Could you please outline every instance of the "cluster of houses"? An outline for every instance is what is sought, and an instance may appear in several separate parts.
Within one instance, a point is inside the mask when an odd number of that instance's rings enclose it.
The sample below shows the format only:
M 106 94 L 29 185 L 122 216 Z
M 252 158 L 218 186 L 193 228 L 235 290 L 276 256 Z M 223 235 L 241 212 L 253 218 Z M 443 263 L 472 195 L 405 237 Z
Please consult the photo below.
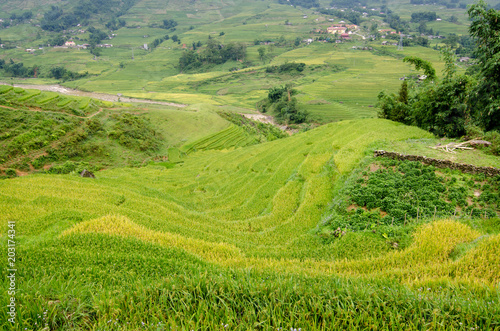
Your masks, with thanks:
M 90 47 L 90 44 L 76 44 L 74 41 L 70 40 L 71 41 L 66 41 L 64 45 L 60 46 L 54 46 L 54 48 L 71 48 L 86 49 Z M 110 48 L 114 46 L 111 44 L 98 44 L 97 47 L 106 48 Z M 27 48 L 25 51 L 29 53 L 34 53 L 37 49 Z M 42 47 L 37 48 L 41 50 L 44 48 Z
M 358 25 L 350 24 L 346 24 L 341 21 L 340 24 L 334 24 L 327 28 L 326 31 L 319 29 L 314 30 L 314 32 L 319 33 L 326 33 L 335 35 L 339 38 L 343 40 L 347 40 L 351 39 L 350 33 L 351 34 L 360 27 L 356 26 Z
M 58 46 L 60 47 L 69 48 L 67 47 L 73 48 L 86 49 L 91 46 L 89 45 L 91 44 L 77 44 L 73 41 L 72 40 L 65 42 L 64 46 Z M 106 44 L 100 44 L 96 45 L 97 47 L 106 48 L 110 48 L 114 46 L 112 44 L 108 44 L 104 43 Z

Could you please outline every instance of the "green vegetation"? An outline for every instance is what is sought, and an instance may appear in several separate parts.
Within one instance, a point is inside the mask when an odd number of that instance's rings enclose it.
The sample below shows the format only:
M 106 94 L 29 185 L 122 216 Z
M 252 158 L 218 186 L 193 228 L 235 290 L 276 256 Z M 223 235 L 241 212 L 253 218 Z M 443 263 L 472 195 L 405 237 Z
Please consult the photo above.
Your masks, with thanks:
M 99 109 L 110 105 L 110 103 L 85 97 L 76 97 L 66 96 L 53 92 L 46 92 L 38 90 L 31 90 L 19 88 L 6 85 L 0 86 L 0 104 L 12 109 L 12 107 L 26 109 L 37 108 L 32 110 L 40 109 L 46 111 L 74 115 L 82 117 L 97 113 Z
M 116 151 L 124 149 L 131 152 L 135 159 L 142 156 L 143 158 L 159 149 L 159 139 L 158 135 L 144 118 L 126 113 L 122 114 L 112 113 L 110 117 L 98 116 L 88 119 L 54 113 L 34 113 L 28 110 L 12 109 L 0 109 L 1 122 L 1 142 L 0 167 L 4 168 L 8 166 L 24 172 L 45 168 L 63 164 L 64 170 L 74 163 L 66 163 L 67 160 L 90 161 L 95 169 L 114 164 L 115 166 L 126 160 L 129 155 L 115 156 Z M 52 173 L 69 173 L 66 171 L 48 170 Z
M 179 60 L 179 68 L 181 71 L 199 68 L 204 64 L 222 64 L 230 60 L 235 61 L 244 60 L 246 56 L 246 46 L 241 43 L 230 43 L 226 45 L 220 44 L 214 39 L 209 39 L 205 48 L 202 52 L 198 53 L 193 50 L 184 52 Z
M 420 162 L 386 160 L 378 161 L 349 177 L 349 183 L 344 186 L 335 199 L 333 213 L 329 218 L 328 225 L 334 229 L 339 228 L 353 230 L 371 230 L 375 227 L 382 225 L 401 226 L 411 222 L 418 222 L 427 219 L 449 217 L 498 217 L 497 212 L 500 208 L 497 203 L 500 199 L 499 192 L 500 178 L 488 178 L 482 174 L 474 176 L 443 170 L 437 170 L 431 166 L 423 166 Z
M 302 72 L 306 66 L 306 64 L 304 63 L 297 63 L 291 62 L 293 63 L 287 63 L 277 66 L 270 66 L 266 68 L 266 72 L 269 73 L 285 73 Z
M 254 121 L 243 116 L 244 115 L 237 114 L 230 112 L 217 112 L 221 117 L 243 128 L 247 132 L 252 135 L 260 142 L 272 141 L 281 138 L 287 137 L 289 135 L 278 128 L 271 124 Z
M 457 330 L 462 326 L 491 329 L 497 328 L 498 296 L 494 288 L 498 281 L 498 218 L 468 220 L 464 223 L 443 220 L 412 228 L 398 235 L 405 240 L 397 249 L 379 233 L 349 232 L 335 240 L 326 240 L 312 231 L 329 212 L 329 205 L 335 197 L 334 187 L 340 185 L 365 156 L 366 149 L 375 142 L 431 137 L 425 131 L 382 120 L 361 120 L 330 124 L 287 138 L 231 150 L 192 152 L 181 164 L 173 166 L 153 165 L 141 168 L 109 169 L 98 173 L 97 179 L 80 178 L 74 175 L 36 175 L 0 181 L 2 221 L 15 220 L 18 233 L 17 263 L 19 283 L 18 329 L 37 328 L 40 323 L 52 329 L 80 328 L 131 329 L 155 327 L 198 328 L 223 328 L 226 324 L 236 329 L 247 329 L 259 324 L 263 328 L 281 328 L 328 329 L 333 325 L 343 328 L 355 327 L 364 328 L 366 323 L 382 328 L 399 325 L 414 329 L 444 325 Z M 0 297 L 3 305 L 9 298 L 5 292 Z M 4 310 L 1 320 L 8 324 Z M 3 268 L 3 286 L 7 279 Z
M 458 74 L 455 65 L 456 59 L 451 49 L 444 49 L 442 53 L 445 60 L 445 66 L 443 70 L 443 80 L 439 82 L 433 82 L 436 78 L 433 67 L 429 62 L 416 57 L 407 57 L 402 60 L 414 64 L 417 70 L 423 69 L 426 76 L 425 82 L 418 87 L 414 86 L 415 92 L 409 98 L 405 81 L 398 97 L 394 94 L 389 95 L 383 92 L 379 93 L 380 117 L 394 120 L 426 129 L 440 136 L 457 137 L 466 136 L 489 135 L 493 140 L 492 153 L 498 153 L 498 132 L 500 120 L 499 101 L 500 89 L 498 85 L 498 64 L 496 59 L 500 56 L 500 44 L 497 38 L 490 37 L 500 31 L 497 22 L 500 17 L 500 13 L 493 9 L 488 9 L 485 2 L 480 1 L 470 7 L 468 12 L 472 22 L 470 29 L 471 36 L 475 38 L 478 46 L 475 53 L 478 59 L 475 71 Z M 492 132 L 484 134 L 483 130 Z
M 274 87 L 269 90 L 267 98 L 260 102 L 258 106 L 262 112 L 267 112 L 274 113 L 278 121 L 282 123 L 287 123 L 296 124 L 306 122 L 308 115 L 308 111 L 299 110 L 297 99 L 292 95 L 298 94 L 297 90 L 293 89 L 291 85 L 284 85 L 286 86 Z
M 150 122 L 142 117 L 126 113 L 124 114 L 115 114 L 110 117 L 116 122 L 108 133 L 108 137 L 114 139 L 119 142 L 119 144 L 129 148 L 144 151 L 154 151 L 159 149 L 160 144 L 162 137 L 155 131 Z M 93 130 L 97 130 L 101 129 L 101 124 L 97 121 L 90 121 Z
M 234 148 L 247 146 L 252 145 L 258 143 L 258 141 L 244 130 L 238 126 L 232 125 L 226 129 L 222 131 L 209 136 L 205 137 L 190 144 L 185 145 L 182 147 L 182 151 L 188 154 L 199 150 L 216 150 Z
M 29 330 L 397 330 L 499 330 L 500 236 L 499 179 L 424 166 L 418 163 L 373 159 L 374 148 L 500 168 L 497 110 L 497 25 L 498 13 L 479 3 L 470 7 L 471 22 L 466 19 L 464 2 L 443 0 L 430 4 L 390 0 L 386 2 L 335 0 L 330 3 L 313 0 L 212 2 L 208 1 L 109 0 L 48 2 L 44 1 L 0 2 L 1 66 L 0 117 L 0 241 L 15 240 L 16 313 L 14 326 L 6 309 L 0 310 L 0 329 Z M 432 147 L 452 141 L 441 136 L 487 139 L 492 146 L 450 154 Z M 75 97 L 15 86 L 27 84 L 62 84 L 69 89 L 107 93 L 113 96 L 76 92 L 93 97 Z M 345 24 L 348 35 L 326 33 L 332 24 Z M 0 287 L 9 288 L 8 268 L 1 268 Z M 123 101 L 130 97 L 144 100 L 144 104 L 100 101 L 94 98 Z M 287 131 L 248 118 L 284 123 Z M 13 296 L 1 290 L 0 304 L 6 307 Z M 457 61 L 456 56 L 476 57 L 478 64 Z M 95 179 L 78 176 L 83 168 L 95 172 Z M 0 254 L 12 255 L 12 247 L 0 244 Z M 400 93 L 381 93 L 379 109 L 374 108 L 381 88 Z M 415 71 L 423 70 L 428 79 L 417 78 Z M 183 103 L 176 107 L 152 101 Z M 398 32 L 405 34 L 401 51 Z

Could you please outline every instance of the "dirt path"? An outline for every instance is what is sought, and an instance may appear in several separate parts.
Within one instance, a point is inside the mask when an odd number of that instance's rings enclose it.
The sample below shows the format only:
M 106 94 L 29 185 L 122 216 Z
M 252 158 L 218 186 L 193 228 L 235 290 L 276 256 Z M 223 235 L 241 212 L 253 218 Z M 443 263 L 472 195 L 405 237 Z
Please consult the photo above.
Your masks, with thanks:
M 279 128 L 283 131 L 287 131 L 288 127 L 285 125 L 280 125 L 275 122 L 273 116 L 267 115 L 265 115 L 260 113 L 258 114 L 240 114 L 247 118 L 252 120 L 257 121 L 268 124 L 271 124 Z
M 86 92 L 78 90 L 68 88 L 58 85 L 43 85 L 21 84 L 14 84 L 13 87 L 20 87 L 26 89 L 35 89 L 43 91 L 47 91 L 56 92 L 67 95 L 90 97 L 96 99 L 107 101 L 115 102 L 138 103 L 142 103 L 163 105 L 175 107 L 182 108 L 186 107 L 188 105 L 168 102 L 159 101 L 147 100 L 132 98 L 109 94 L 92 92 Z M 0 85 L 11 85 L 1 81 Z

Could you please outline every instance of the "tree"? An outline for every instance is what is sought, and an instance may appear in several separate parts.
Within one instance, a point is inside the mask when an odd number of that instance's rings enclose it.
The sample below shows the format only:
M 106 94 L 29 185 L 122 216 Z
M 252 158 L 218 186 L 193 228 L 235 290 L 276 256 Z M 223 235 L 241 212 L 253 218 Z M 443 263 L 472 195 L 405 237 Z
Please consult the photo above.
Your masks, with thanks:
M 265 54 L 266 51 L 264 47 L 259 47 L 258 50 L 259 56 L 262 61 L 264 60 Z
M 405 104 L 408 104 L 408 87 L 407 82 L 408 81 L 404 80 L 401 86 L 401 88 L 399 92 L 399 96 L 398 101 Z
M 297 90 L 293 89 L 292 84 L 287 84 L 283 86 L 274 87 L 269 90 L 267 99 L 263 100 L 260 105 L 261 110 L 264 112 L 271 110 L 276 114 L 276 118 L 279 122 L 292 123 L 302 123 L 306 121 L 308 116 L 308 112 L 299 110 L 297 99 L 292 95 L 298 94 Z
M 442 56 L 445 61 L 445 67 L 443 71 L 445 75 L 444 80 L 448 81 L 452 79 L 456 72 L 456 68 L 455 64 L 456 60 L 455 56 L 452 51 L 451 48 L 444 48 L 440 51 Z
M 500 32 L 500 12 L 493 9 L 488 9 L 487 5 L 483 0 L 479 0 L 479 2 L 470 6 L 468 13 L 472 22 L 469 28 L 470 36 L 475 38 L 477 47 L 475 53 L 479 69 L 479 82 L 475 89 L 471 99 L 471 106 L 478 111 L 479 120 L 486 130 L 496 129 L 500 129 L 500 40 L 499 36 Z
M 459 40 L 458 36 L 455 34 L 449 34 L 448 37 L 442 42 L 444 43 L 448 46 L 452 48 L 456 48 L 457 44 Z
M 428 77 L 425 79 L 431 81 L 436 79 L 436 75 L 435 70 L 430 62 L 419 58 L 414 56 L 408 56 L 403 59 L 403 62 L 406 62 L 415 65 L 416 70 L 424 69 L 424 74 Z
M 168 29 L 175 29 L 175 27 L 179 24 L 174 20 L 170 19 L 166 19 L 164 20 L 163 21 L 163 26 L 162 24 L 161 28 Z

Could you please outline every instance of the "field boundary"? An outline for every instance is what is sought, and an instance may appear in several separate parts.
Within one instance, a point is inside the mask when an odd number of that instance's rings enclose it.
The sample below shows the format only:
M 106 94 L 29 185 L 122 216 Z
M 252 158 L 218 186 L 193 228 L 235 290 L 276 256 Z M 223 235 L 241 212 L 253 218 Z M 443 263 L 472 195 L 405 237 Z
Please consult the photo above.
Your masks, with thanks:
M 470 164 L 458 163 L 448 160 L 437 159 L 424 156 L 416 155 L 410 155 L 402 154 L 395 152 L 389 152 L 382 150 L 378 150 L 374 151 L 374 157 L 384 157 L 399 160 L 418 161 L 423 163 L 427 165 L 431 165 L 440 168 L 447 168 L 455 170 L 459 170 L 465 173 L 475 174 L 480 173 L 485 174 L 489 176 L 495 176 L 500 175 L 500 169 L 493 167 L 487 167 L 475 166 Z

